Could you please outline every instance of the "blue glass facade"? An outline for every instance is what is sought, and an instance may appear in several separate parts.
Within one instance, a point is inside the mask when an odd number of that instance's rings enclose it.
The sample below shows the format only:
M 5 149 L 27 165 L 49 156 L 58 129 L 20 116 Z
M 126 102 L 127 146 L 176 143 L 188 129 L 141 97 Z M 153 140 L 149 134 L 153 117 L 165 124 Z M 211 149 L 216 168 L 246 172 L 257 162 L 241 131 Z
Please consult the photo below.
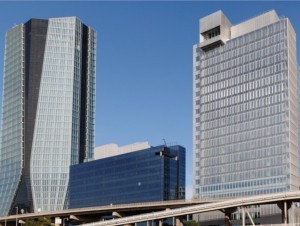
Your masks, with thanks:
M 70 190 L 69 208 L 75 208 L 113 204 L 159 201 L 185 198 L 185 148 L 178 146 L 164 147 L 166 146 L 159 146 L 120 155 L 97 160 L 81 164 L 71 166 L 70 171 Z

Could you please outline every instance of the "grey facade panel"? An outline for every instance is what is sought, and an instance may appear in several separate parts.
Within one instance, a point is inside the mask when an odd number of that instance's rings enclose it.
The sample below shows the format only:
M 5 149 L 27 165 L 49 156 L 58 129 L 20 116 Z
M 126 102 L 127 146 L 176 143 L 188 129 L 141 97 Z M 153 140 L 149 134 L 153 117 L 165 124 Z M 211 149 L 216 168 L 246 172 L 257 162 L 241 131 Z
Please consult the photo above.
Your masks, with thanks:
M 25 112 L 24 129 L 25 139 L 23 167 L 21 183 L 11 210 L 12 215 L 15 211 L 17 206 L 19 210 L 24 209 L 25 212 L 29 212 L 33 210 L 32 203 L 32 195 L 30 181 L 30 166 L 31 150 L 34 130 L 35 122 L 35 118 L 39 93 L 40 82 L 43 63 L 44 54 L 46 38 L 47 34 L 48 20 L 36 19 L 30 19 L 25 25 L 25 78 L 24 107 Z
M 88 28 L 85 24 L 82 27 L 82 44 L 81 69 L 81 96 L 80 117 L 80 137 L 79 146 L 80 144 L 79 151 L 79 163 L 83 163 L 87 156 L 86 155 L 86 151 L 87 146 L 86 141 L 86 136 L 87 124 L 86 126 L 87 118 L 86 120 L 87 114 L 86 115 L 87 105 L 87 90 L 88 92 L 87 85 L 88 85 L 87 80 L 87 68 L 88 64 L 87 60 L 88 60 L 87 56 L 88 52 Z
M 201 50 L 201 44 L 194 47 L 194 149 L 194 196 L 201 198 L 223 198 L 279 192 L 298 189 L 299 185 L 298 164 L 298 140 L 297 130 L 298 122 L 297 113 L 298 105 L 296 100 L 297 86 L 297 78 L 295 34 L 287 19 L 272 20 L 274 13 L 272 11 L 247 21 L 247 25 L 254 24 L 247 33 L 245 26 L 238 29 L 244 29 L 242 35 L 229 40 L 223 45 L 205 52 Z M 264 26 L 259 26 L 257 22 L 261 22 Z

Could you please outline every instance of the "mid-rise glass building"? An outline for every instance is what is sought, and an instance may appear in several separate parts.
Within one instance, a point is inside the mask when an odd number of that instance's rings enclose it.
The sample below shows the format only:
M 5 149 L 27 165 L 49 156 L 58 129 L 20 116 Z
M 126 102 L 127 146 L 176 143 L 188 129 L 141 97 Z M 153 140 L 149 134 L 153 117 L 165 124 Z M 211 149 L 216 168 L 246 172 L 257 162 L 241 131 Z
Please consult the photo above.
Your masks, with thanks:
M 22 209 L 26 212 L 49 211 L 61 210 L 67 205 L 68 195 L 69 166 L 83 162 L 93 157 L 94 141 L 95 78 L 96 42 L 96 32 L 91 28 L 85 25 L 77 17 L 65 17 L 67 18 L 32 19 L 25 23 L 12 28 L 6 32 L 3 90 L 0 162 L 0 215 L 14 214 Z
M 194 170 L 194 196 L 198 198 L 227 198 L 295 190 L 299 190 L 298 155 L 298 103 L 297 98 L 298 92 L 297 83 L 296 34 L 288 18 L 279 18 L 277 13 L 273 10 L 236 25 L 232 24 L 220 10 L 200 20 L 200 43 L 194 46 L 193 110 Z
M 111 153 L 103 154 L 104 158 L 99 159 L 82 164 L 72 165 L 70 169 L 70 197 L 69 208 L 76 208 L 116 204 L 145 202 L 171 200 L 185 199 L 185 148 L 178 146 L 157 146 L 139 150 L 130 150 L 130 148 L 122 149 L 119 154 L 115 153 L 112 157 Z

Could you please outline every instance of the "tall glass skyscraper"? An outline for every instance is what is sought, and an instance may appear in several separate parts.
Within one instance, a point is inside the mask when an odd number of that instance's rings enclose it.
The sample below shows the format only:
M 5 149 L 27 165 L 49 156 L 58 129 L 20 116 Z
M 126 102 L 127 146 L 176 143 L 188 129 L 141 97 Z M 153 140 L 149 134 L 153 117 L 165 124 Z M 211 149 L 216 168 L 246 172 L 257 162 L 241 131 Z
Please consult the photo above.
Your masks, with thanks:
M 69 174 L 69 166 L 75 164 L 84 162 L 93 156 L 94 142 L 94 127 L 96 55 L 96 32 L 91 28 L 85 25 L 77 17 L 65 17 L 67 18 L 32 19 L 25 23 L 14 27 L 6 33 L 3 92 L 0 161 L 0 215 L 12 214 L 23 209 L 27 212 L 62 210 L 67 203 Z
M 200 43 L 194 46 L 193 54 L 194 58 L 193 67 L 193 128 L 194 170 L 194 197 L 199 198 L 224 198 L 253 195 L 294 190 L 299 190 L 298 137 L 298 105 L 297 96 L 299 91 L 297 87 L 298 75 L 296 52 L 296 34 L 288 18 L 279 18 L 274 10 L 273 10 L 236 25 L 232 24 L 220 10 L 200 20 Z

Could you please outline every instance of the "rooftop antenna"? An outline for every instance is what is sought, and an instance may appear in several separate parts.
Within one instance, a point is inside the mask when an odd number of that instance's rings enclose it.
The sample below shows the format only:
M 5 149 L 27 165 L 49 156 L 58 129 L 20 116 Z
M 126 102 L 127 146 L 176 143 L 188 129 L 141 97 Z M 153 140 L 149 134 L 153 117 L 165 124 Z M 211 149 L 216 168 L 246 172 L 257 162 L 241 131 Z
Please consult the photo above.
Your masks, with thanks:
M 165 147 L 166 145 L 167 147 L 165 139 L 162 139 L 164 143 Z

